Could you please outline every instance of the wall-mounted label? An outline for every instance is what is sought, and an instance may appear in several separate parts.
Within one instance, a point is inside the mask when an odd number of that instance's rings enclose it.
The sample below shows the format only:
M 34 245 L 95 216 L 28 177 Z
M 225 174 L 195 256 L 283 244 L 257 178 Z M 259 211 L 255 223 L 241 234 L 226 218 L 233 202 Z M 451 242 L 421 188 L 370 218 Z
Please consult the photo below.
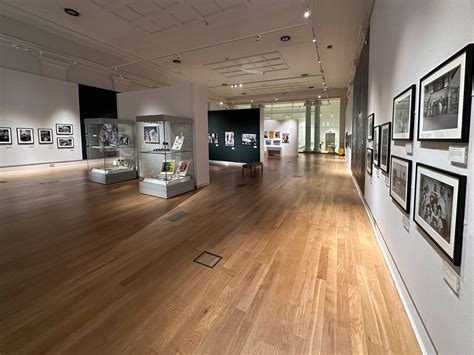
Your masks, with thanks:
M 14 147 L 10 146 L 6 146 L 7 149 L 12 149 Z
M 443 262 L 443 271 L 442 269 L 443 274 L 443 278 L 448 285 L 456 295 L 459 295 L 460 283 L 460 278 L 458 274 L 445 262 Z
M 390 185 L 390 179 L 389 175 L 385 175 L 385 184 L 388 188 Z
M 414 154 L 413 153 L 413 143 L 406 143 L 405 147 L 406 149 L 406 153 L 410 155 Z
M 235 150 L 235 147 L 230 148 L 233 150 Z
M 378 169 L 376 169 L 376 174 L 377 178 L 380 178 L 380 170 Z
M 457 163 L 465 165 L 467 164 L 467 147 L 454 147 L 450 146 L 449 148 L 449 152 L 448 159 L 451 163 Z
M 409 232 L 410 230 L 410 221 L 409 217 L 408 217 L 404 215 L 402 217 L 402 223 L 404 228 Z

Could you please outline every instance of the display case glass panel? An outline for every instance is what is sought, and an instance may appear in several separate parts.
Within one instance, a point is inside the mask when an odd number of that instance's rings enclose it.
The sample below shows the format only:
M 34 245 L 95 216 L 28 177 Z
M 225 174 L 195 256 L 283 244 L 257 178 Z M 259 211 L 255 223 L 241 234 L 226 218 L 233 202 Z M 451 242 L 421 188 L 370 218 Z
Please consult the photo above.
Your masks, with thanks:
M 87 150 L 87 156 L 89 172 L 89 180 L 100 183 L 107 184 L 137 178 L 137 165 L 135 137 L 135 123 L 130 120 L 99 118 L 94 119 L 84 119 Z
M 140 192 L 164 198 L 172 197 L 195 189 L 194 176 L 193 128 L 192 119 L 163 115 L 156 115 L 152 116 L 137 116 L 137 123 L 139 154 L 139 164 Z

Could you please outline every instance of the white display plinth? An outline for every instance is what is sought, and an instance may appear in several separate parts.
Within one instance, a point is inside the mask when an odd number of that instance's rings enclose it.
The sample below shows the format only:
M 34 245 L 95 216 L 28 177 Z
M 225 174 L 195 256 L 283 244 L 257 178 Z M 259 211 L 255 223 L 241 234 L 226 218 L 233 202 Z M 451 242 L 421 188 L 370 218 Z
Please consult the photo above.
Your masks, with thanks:
M 150 178 L 146 178 L 139 183 L 140 192 L 146 194 L 163 198 L 170 198 L 184 193 L 190 191 L 194 190 L 194 180 L 189 177 L 184 177 L 179 179 L 173 180 L 168 180 L 168 181 Z

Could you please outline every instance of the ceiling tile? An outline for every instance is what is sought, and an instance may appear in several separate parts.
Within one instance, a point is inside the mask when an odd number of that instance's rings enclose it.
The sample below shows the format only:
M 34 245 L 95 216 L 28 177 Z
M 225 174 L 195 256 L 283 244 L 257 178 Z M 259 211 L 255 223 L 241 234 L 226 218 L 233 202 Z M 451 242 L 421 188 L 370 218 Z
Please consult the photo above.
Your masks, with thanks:
M 183 23 L 187 23 L 192 21 L 195 20 L 200 19 L 200 15 L 194 8 L 189 5 L 185 3 L 181 4 L 180 4 L 173 6 L 167 10 L 169 14 L 173 16 Z
M 116 8 L 111 12 L 128 21 L 132 21 L 140 17 L 141 15 L 127 6 L 121 6 Z
M 152 0 L 138 0 L 128 5 L 131 9 L 141 14 L 142 15 L 147 15 L 154 12 L 161 10 L 158 6 L 154 4 Z
M 221 11 L 220 10 L 220 9 L 213 0 L 195 0 L 191 2 L 191 3 L 194 9 L 199 12 L 200 15 L 205 17 L 213 15 Z

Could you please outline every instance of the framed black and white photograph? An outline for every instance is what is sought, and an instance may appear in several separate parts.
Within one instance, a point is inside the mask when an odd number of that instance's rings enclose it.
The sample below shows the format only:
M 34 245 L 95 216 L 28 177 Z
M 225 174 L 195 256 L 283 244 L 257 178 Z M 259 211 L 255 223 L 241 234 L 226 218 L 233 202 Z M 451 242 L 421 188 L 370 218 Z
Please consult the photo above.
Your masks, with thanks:
M 143 132 L 144 142 L 147 144 L 158 144 L 160 143 L 159 136 L 159 129 L 158 125 L 147 125 L 143 126 Z
M 51 129 L 43 128 L 39 128 L 38 130 L 38 134 L 39 144 L 53 144 L 53 130 Z
M 390 195 L 395 202 L 407 213 L 411 212 L 410 211 L 410 198 L 412 167 L 412 162 L 408 160 L 392 155 L 391 160 L 391 165 L 390 172 L 391 170 L 390 183 Z
M 373 113 L 368 116 L 367 133 L 367 139 L 368 141 L 372 141 L 373 139 L 374 121 L 374 115 Z
M 380 161 L 379 166 L 383 172 L 387 173 L 389 172 L 390 156 L 390 152 L 391 138 L 390 133 L 391 123 L 389 122 L 380 126 Z
M 380 126 L 375 126 L 373 132 L 373 164 L 377 167 L 379 166 L 380 162 Z
M 18 144 L 24 144 L 29 145 L 34 144 L 33 128 L 17 128 L 17 138 Z
M 418 140 L 428 140 L 449 141 L 468 142 L 469 136 L 469 124 L 470 118 L 472 85 L 474 52 L 474 44 L 470 44 L 438 66 L 420 79 L 419 108 L 418 133 Z
M 56 123 L 56 134 L 59 135 L 72 135 L 73 133 L 73 125 L 71 124 Z
M 218 141 L 218 133 L 209 133 L 208 136 L 208 143 L 212 144 L 216 144 L 220 143 Z
M 257 144 L 257 135 L 255 134 L 244 134 L 246 133 L 242 134 L 242 145 L 248 145 L 252 146 Z
M 11 128 L 7 127 L 0 127 L 0 144 L 7 145 L 11 145 L 12 143 L 12 141 Z
M 367 148 L 366 153 L 366 170 L 369 175 L 372 175 L 373 169 L 373 149 L 369 148 Z
M 456 266 L 460 265 L 461 259 L 462 240 L 466 189 L 466 177 L 418 163 L 416 167 L 415 199 L 414 210 L 414 221 L 438 246 L 451 260 Z
M 74 148 L 74 138 L 72 137 L 57 137 L 57 147 L 60 149 L 67 149 Z
M 225 146 L 234 147 L 234 132 L 230 131 L 226 131 L 225 134 Z
M 392 126 L 392 140 L 413 140 L 413 127 L 415 108 L 416 85 L 412 85 L 393 99 Z

